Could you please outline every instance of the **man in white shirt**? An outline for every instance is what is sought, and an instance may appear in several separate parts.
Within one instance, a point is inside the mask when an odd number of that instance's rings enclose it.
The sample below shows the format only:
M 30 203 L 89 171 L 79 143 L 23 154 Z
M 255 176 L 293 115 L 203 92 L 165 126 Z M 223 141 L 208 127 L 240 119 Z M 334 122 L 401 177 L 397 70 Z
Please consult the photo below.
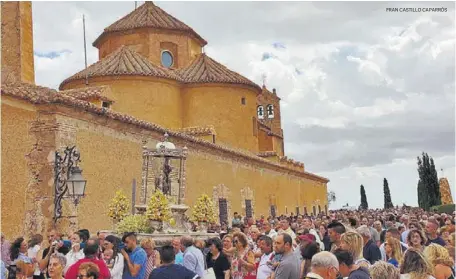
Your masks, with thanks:
M 272 274 L 273 270 L 272 265 L 272 261 L 275 255 L 273 251 L 272 250 L 272 239 L 268 236 L 264 235 L 260 237 L 260 239 L 259 246 L 263 255 L 262 255 L 258 266 L 257 273 L 257 279 L 266 279 Z
M 289 223 L 287 219 L 284 219 L 280 221 L 281 228 L 280 226 L 279 234 L 280 233 L 287 233 L 292 238 L 293 246 L 296 247 L 296 235 L 292 229 L 291 228 Z
M 263 224 L 263 228 L 264 234 L 265 235 L 269 237 L 273 240 L 277 236 L 277 232 L 273 229 L 271 223 L 270 223 L 267 221 L 266 220 Z
M 312 220 L 308 217 L 305 217 L 303 221 L 303 226 L 304 228 L 309 230 L 309 233 L 315 236 L 315 241 L 319 244 L 321 252 L 325 250 L 325 247 L 323 243 L 320 239 L 320 237 L 316 230 L 313 228 L 313 224 Z

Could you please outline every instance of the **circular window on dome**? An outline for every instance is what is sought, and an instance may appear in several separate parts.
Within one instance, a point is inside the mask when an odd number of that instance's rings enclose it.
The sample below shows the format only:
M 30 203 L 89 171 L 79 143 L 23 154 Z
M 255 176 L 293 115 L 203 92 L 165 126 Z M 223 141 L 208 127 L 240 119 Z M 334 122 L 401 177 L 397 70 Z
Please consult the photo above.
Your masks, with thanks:
M 162 51 L 161 58 L 161 62 L 164 67 L 169 68 L 173 65 L 173 57 L 170 51 L 164 50 L 166 51 Z

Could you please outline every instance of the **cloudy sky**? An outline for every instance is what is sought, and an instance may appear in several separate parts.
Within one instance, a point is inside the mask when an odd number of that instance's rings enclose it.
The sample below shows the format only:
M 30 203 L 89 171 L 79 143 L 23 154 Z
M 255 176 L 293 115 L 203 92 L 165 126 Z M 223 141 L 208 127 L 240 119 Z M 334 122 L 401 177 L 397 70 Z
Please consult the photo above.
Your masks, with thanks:
M 369 207 L 383 207 L 383 177 L 388 179 L 394 204 L 417 205 L 416 190 L 417 181 L 416 158 L 423 151 L 428 152 L 454 188 L 455 176 L 455 16 L 454 3 L 424 2 L 218 2 L 156 2 L 156 4 L 194 29 L 209 42 L 204 51 L 214 58 L 261 85 L 264 74 L 268 88 L 275 88 L 282 99 L 282 120 L 285 136 L 285 148 L 288 156 L 304 162 L 307 170 L 330 178 L 329 189 L 335 191 L 338 200 L 330 207 L 335 208 L 347 203 L 358 206 L 360 202 L 359 187 L 365 185 Z M 33 2 L 36 78 L 38 84 L 57 88 L 60 82 L 84 67 L 82 20 L 82 13 L 86 16 L 89 65 L 97 61 L 99 53 L 91 44 L 105 27 L 133 10 L 135 2 Z M 446 7 L 448 12 L 385 12 L 388 7 L 408 8 Z

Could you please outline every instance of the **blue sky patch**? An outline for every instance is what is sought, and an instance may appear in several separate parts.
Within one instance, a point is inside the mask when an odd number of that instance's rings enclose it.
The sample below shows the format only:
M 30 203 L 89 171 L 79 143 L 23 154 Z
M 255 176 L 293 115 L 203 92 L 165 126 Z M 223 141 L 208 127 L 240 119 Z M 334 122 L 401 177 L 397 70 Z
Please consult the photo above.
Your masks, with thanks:
M 274 54 L 266 52 L 264 53 L 263 53 L 261 61 L 265 61 L 269 59 L 272 59 L 277 58 Z
M 66 53 L 71 53 L 71 51 L 69 50 L 61 50 L 59 51 L 42 52 L 36 51 L 35 50 L 34 55 L 38 57 L 45 58 L 53 59 L 57 58 Z
M 279 42 L 275 42 L 271 45 L 276 49 L 286 49 L 286 47 L 283 43 Z

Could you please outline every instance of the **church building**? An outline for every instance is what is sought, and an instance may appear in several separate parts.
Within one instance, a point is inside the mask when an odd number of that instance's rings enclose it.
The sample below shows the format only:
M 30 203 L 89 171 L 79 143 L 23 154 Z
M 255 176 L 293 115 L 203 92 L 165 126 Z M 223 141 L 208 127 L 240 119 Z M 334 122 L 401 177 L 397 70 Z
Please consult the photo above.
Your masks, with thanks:
M 182 201 L 191 207 L 201 194 L 205 193 L 212 197 L 221 222 L 230 222 L 234 212 L 254 217 L 295 213 L 316 214 L 327 209 L 327 187 L 328 179 L 306 171 L 303 163 L 291 159 L 286 156 L 281 121 L 280 100 L 276 89 L 270 90 L 229 69 L 203 52 L 207 41 L 194 30 L 149 0 L 139 7 L 106 28 L 93 43 L 99 54 L 99 60 L 62 81 L 58 90 L 36 85 L 34 80 L 32 4 L 28 2 L 2 2 L 2 86 L 1 90 L 2 144 L 2 186 L 1 219 L 3 232 L 9 237 L 31 232 L 42 233 L 51 226 L 54 207 L 54 154 L 68 146 L 76 146 L 80 152 L 83 175 L 87 182 L 85 196 L 77 206 L 70 202 L 64 202 L 63 215 L 58 225 L 62 228 L 87 228 L 91 231 L 112 228 L 112 223 L 107 217 L 108 204 L 119 188 L 138 205 L 140 200 L 141 184 L 144 179 L 142 151 L 145 146 L 154 148 L 166 132 L 175 147 L 184 148 L 188 154 L 185 161 L 185 188 L 182 193 Z

